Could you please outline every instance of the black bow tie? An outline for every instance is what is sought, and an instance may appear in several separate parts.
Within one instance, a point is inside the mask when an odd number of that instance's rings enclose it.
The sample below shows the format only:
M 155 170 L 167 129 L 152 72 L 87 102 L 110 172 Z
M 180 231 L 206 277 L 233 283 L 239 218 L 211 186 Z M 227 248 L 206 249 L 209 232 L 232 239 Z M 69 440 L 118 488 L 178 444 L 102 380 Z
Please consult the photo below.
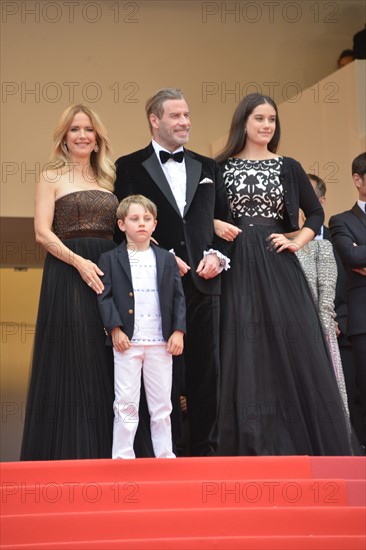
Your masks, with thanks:
M 184 155 L 184 151 L 182 151 L 175 153 L 171 153 L 161 150 L 160 150 L 159 154 L 162 164 L 164 164 L 170 159 L 172 159 L 177 162 L 181 163 L 183 161 Z

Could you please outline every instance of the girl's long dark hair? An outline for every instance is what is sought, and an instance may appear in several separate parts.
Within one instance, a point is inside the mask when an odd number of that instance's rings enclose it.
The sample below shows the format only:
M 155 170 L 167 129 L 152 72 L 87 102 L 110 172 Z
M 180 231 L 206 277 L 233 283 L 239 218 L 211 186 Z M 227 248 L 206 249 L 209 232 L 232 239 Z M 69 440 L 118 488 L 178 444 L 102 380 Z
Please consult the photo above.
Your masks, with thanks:
M 252 93 L 243 98 L 238 105 L 234 113 L 231 124 L 227 143 L 221 152 L 216 157 L 217 162 L 222 163 L 232 156 L 236 155 L 244 148 L 246 137 L 245 128 L 247 120 L 249 116 L 257 106 L 267 103 L 271 105 L 275 109 L 276 115 L 276 128 L 273 136 L 268 145 L 268 150 L 274 154 L 277 150 L 280 139 L 280 124 L 277 107 L 273 99 L 267 96 L 256 93 Z

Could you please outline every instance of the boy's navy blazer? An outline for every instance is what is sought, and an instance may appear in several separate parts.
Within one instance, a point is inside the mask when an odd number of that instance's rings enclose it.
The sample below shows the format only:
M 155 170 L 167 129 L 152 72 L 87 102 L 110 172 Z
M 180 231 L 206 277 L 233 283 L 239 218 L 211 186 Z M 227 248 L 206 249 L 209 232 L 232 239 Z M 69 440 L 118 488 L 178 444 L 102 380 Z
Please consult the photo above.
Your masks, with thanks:
M 135 319 L 135 304 L 129 256 L 127 250 L 126 242 L 122 242 L 118 247 L 101 255 L 98 265 L 103 272 L 102 280 L 105 288 L 102 294 L 97 296 L 99 308 L 107 336 L 107 344 L 112 345 L 110 331 L 118 325 L 131 340 L 133 335 Z M 156 259 L 158 293 L 159 297 L 162 320 L 162 329 L 163 337 L 166 342 L 175 330 L 186 332 L 185 314 L 186 310 L 184 293 L 178 267 L 174 255 L 163 249 L 151 243 Z

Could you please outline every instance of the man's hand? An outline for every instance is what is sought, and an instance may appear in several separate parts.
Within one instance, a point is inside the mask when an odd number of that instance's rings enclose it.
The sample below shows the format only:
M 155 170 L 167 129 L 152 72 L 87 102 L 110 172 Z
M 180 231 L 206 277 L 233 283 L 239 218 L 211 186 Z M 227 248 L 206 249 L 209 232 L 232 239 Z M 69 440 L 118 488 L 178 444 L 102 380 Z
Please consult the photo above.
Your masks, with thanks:
M 196 273 L 201 277 L 205 279 L 212 279 L 220 273 L 220 261 L 216 254 L 208 254 L 201 260 L 197 268 Z
M 366 276 L 366 267 L 362 267 L 360 268 L 354 268 L 351 270 L 363 276 Z M 359 246 L 354 242 L 353 245 L 355 247 Z
M 354 268 L 351 270 L 363 276 L 366 276 L 366 267 L 362 267 L 360 268 Z

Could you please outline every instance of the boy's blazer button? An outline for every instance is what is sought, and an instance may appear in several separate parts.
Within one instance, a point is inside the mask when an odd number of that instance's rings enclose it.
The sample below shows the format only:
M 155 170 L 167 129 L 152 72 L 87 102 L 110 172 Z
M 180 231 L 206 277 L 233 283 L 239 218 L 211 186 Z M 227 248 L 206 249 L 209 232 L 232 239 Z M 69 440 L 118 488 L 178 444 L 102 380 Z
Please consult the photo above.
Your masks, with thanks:
M 186 242 L 185 244 L 185 241 L 181 241 L 180 244 L 181 246 L 185 246 Z
M 133 309 L 129 309 L 128 312 L 129 314 L 133 314 Z
M 133 297 L 133 292 L 129 292 L 128 295 L 129 297 Z

